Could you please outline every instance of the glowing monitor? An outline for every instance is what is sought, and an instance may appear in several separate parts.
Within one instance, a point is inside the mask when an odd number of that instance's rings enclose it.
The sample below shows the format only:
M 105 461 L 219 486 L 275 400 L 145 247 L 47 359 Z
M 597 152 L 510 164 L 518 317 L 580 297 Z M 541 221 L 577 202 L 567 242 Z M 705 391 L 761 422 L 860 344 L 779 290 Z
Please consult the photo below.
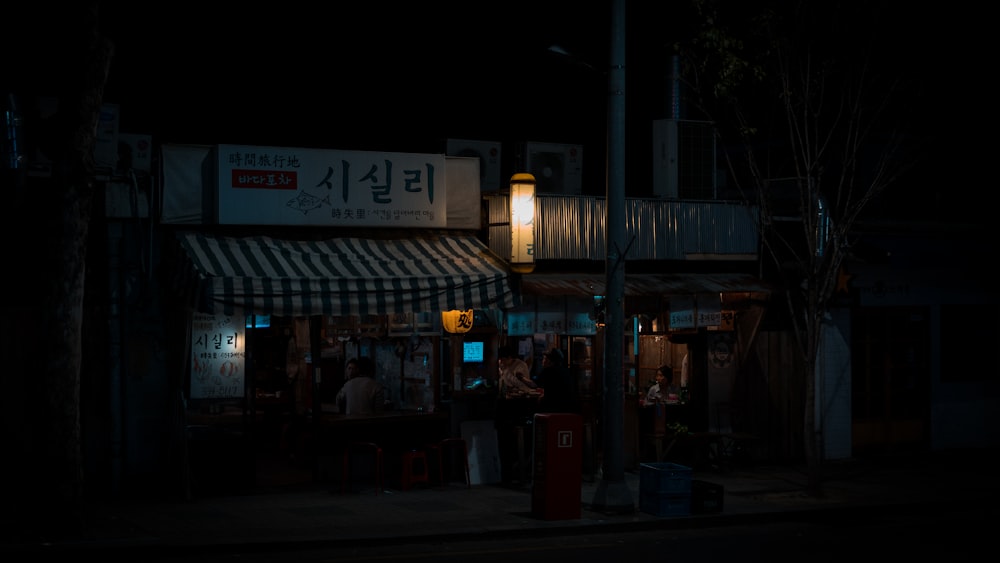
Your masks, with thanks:
M 463 343 L 463 362 L 470 363 L 482 363 L 484 360 L 484 342 L 467 342 L 469 341 Z

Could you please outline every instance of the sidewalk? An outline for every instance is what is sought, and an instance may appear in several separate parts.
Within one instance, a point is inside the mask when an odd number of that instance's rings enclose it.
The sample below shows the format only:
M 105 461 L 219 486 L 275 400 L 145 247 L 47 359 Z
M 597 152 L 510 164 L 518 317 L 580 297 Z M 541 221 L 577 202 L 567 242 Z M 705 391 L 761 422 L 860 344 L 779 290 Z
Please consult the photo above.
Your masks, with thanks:
M 719 526 L 781 518 L 801 519 L 834 511 L 865 509 L 912 510 L 918 507 L 929 511 L 949 503 L 972 507 L 995 506 L 1000 497 L 989 461 L 994 451 L 954 456 L 935 455 L 915 459 L 827 462 L 824 499 L 805 496 L 806 474 L 804 468 L 785 466 L 746 467 L 726 472 L 692 472 L 692 478 L 723 486 L 723 508 L 717 512 L 659 517 L 639 510 L 640 471 L 625 471 L 625 483 L 635 499 L 634 513 L 606 514 L 590 508 L 601 481 L 583 482 L 581 489 L 581 518 L 569 520 L 544 520 L 533 515 L 531 489 L 483 485 L 466 486 L 456 483 L 401 491 L 388 488 L 376 496 L 374 488 L 345 494 L 315 485 L 273 493 L 168 501 L 117 501 L 88 506 L 87 529 L 74 538 L 12 537 L 7 533 L 0 534 L 0 553 L 47 554 L 77 552 L 126 554 L 131 551 L 205 549 L 232 545 L 309 543 L 315 546 L 438 540 L 460 536 L 470 539 L 487 538 L 494 534 L 555 534 L 627 531 L 668 527 Z

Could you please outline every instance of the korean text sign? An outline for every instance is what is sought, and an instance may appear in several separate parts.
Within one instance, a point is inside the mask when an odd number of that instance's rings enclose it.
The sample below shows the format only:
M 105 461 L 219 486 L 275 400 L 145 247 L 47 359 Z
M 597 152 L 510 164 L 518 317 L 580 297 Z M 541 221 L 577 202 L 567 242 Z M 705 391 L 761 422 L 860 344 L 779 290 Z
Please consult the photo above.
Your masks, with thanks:
M 220 224 L 444 228 L 447 224 L 445 155 L 228 145 L 219 145 L 217 149 L 218 185 L 218 219 Z
M 238 398 L 244 395 L 245 356 L 245 323 L 243 315 L 213 315 L 195 312 L 192 320 L 191 341 L 191 360 L 190 399 L 217 398 Z

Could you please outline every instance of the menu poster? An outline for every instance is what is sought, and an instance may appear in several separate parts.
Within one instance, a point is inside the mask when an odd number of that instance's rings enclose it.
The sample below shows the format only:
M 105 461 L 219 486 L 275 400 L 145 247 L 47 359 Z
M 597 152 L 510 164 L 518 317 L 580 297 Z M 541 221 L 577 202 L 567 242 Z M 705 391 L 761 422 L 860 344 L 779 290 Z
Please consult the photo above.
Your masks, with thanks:
M 244 315 L 214 315 L 195 312 L 193 317 L 191 336 L 191 360 L 190 399 L 208 399 L 241 398 L 244 394 L 245 354 L 245 319 Z

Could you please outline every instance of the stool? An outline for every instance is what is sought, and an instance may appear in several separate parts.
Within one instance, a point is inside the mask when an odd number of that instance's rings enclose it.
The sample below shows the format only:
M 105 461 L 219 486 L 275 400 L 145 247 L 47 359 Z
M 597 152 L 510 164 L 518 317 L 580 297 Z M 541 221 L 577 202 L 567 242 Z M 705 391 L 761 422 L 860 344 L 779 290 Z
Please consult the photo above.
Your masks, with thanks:
M 352 468 L 351 459 L 353 453 L 367 453 L 372 454 L 375 468 L 374 469 L 375 495 L 378 495 L 382 485 L 383 463 L 383 451 L 377 444 L 369 442 L 351 442 L 345 447 L 343 455 L 342 482 L 342 493 L 346 492 L 348 482 L 352 475 Z
M 429 484 L 429 472 L 427 456 L 425 451 L 419 450 L 404 451 L 401 458 L 402 462 L 401 489 L 405 491 L 410 489 L 413 484 L 420 482 Z
M 471 489 L 471 481 L 469 464 L 467 443 L 465 439 L 461 438 L 446 438 L 434 446 L 437 453 L 438 460 L 439 479 L 442 485 L 445 483 L 444 478 L 444 459 L 445 451 L 448 450 L 449 459 L 453 459 L 455 454 L 461 454 L 464 467 L 465 484 Z

